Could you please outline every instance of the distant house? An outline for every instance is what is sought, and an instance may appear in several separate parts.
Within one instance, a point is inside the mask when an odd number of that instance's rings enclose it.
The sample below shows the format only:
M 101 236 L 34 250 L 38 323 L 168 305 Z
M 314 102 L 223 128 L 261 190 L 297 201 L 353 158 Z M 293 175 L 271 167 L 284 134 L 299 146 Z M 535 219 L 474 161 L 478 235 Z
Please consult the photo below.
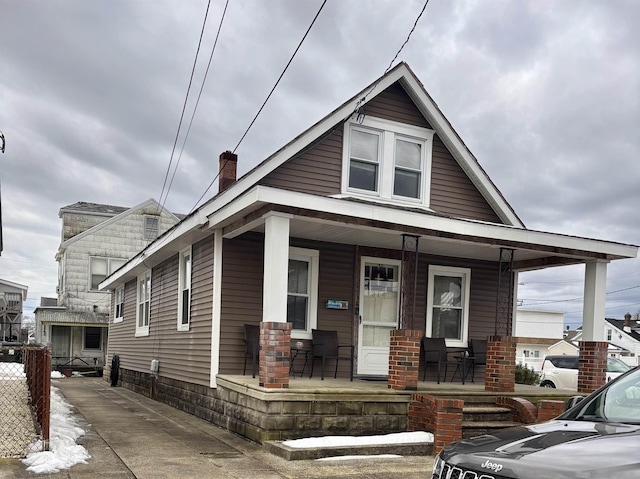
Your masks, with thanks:
M 0 341 L 5 341 L 16 342 L 20 340 L 20 334 L 23 309 L 23 305 L 27 298 L 28 287 L 23 285 L 6 280 L 0 278 Z
M 564 313 L 536 310 L 520 309 L 516 310 L 515 335 L 517 339 L 516 348 L 516 364 L 521 364 L 539 371 L 545 356 L 551 354 L 564 354 L 560 352 L 550 352 L 557 351 L 561 347 L 564 330 Z
M 179 218 L 161 207 L 155 200 L 150 199 L 131 208 L 100 204 L 81 202 L 66 206 L 60 209 L 59 215 L 62 220 L 62 237 L 56 256 L 58 264 L 58 276 L 57 297 L 55 302 L 48 298 L 43 298 L 39 307 L 35 309 L 36 329 L 36 341 L 52 345 L 53 366 L 67 365 L 80 369 L 104 366 L 107 341 L 111 298 L 108 292 L 98 290 L 99 283 L 119 268 L 151 242 L 178 222 Z
M 601 334 L 599 305 L 604 305 L 607 262 L 637 256 L 636 246 L 527 229 L 408 66 L 403 62 L 236 180 L 237 156 L 227 151 L 219 157 L 219 193 L 101 283 L 101 288 L 114 292 L 109 339 L 109 355 L 118 354 L 122 384 L 202 415 L 247 434 L 249 412 L 226 418 L 218 402 L 238 395 L 246 387 L 233 378 L 243 373 L 245 324 L 285 330 L 291 325 L 291 339 L 307 348 L 314 329 L 337 331 L 339 343 L 355 345 L 355 378 L 377 379 L 389 374 L 390 335 L 399 330 L 415 330 L 427 336 L 444 337 L 448 346 L 466 347 L 470 339 L 513 334 L 517 272 L 571 264 L 585 264 L 585 311 L 593 311 L 589 340 L 597 341 Z M 262 374 L 289 374 L 288 362 Z M 341 363 L 338 376 L 349 378 L 348 362 Z
M 629 365 L 635 366 L 640 364 L 640 323 L 631 319 L 630 315 L 623 320 L 619 320 L 610 318 L 605 319 L 605 334 L 607 341 L 618 351 L 611 354 L 617 356 Z

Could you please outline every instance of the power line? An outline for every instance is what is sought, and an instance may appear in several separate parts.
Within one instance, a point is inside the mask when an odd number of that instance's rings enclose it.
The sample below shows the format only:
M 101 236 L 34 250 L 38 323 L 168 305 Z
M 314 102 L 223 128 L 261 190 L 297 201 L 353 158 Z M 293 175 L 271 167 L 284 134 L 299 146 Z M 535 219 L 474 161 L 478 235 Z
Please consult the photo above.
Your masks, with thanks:
M 238 148 L 250 130 L 261 113 L 280 82 L 309 33 L 328 0 L 324 0 L 305 33 L 274 85 L 263 103 L 236 145 L 232 152 L 235 153 Z M 207 193 L 226 165 L 226 161 L 219 170 L 217 174 L 200 197 L 191 210 L 189 214 L 195 210 L 197 206 Z
M 392 68 L 393 64 L 409 41 L 411 36 L 415 30 L 419 21 L 424 13 L 429 2 L 429 0 L 426 0 L 423 6 L 405 40 L 399 49 L 396 53 L 381 77 L 375 82 L 367 93 L 358 101 L 354 110 L 353 114 L 359 114 L 359 110 L 361 105 L 365 102 L 367 97 L 374 91 L 382 79 Z
M 225 18 L 229 0 L 227 0 L 223 11 L 217 32 L 214 43 L 203 79 L 188 127 L 181 149 L 169 186 L 169 190 L 172 185 L 187 141 L 202 94 L 212 61 L 213 56 L 216 48 L 223 23 Z M 168 197 L 168 190 L 167 195 Z
M 193 63 L 192 69 L 188 86 L 184 101 L 182 110 L 170 158 L 159 199 L 159 204 L 161 204 L 161 208 L 163 208 L 171 186 L 167 190 L 165 200 L 162 199 L 165 191 L 165 188 L 170 171 L 182 124 L 193 80 L 204 33 L 209 10 L 211 1 L 209 0 L 207 6 L 203 23 L 200 35 L 197 49 Z

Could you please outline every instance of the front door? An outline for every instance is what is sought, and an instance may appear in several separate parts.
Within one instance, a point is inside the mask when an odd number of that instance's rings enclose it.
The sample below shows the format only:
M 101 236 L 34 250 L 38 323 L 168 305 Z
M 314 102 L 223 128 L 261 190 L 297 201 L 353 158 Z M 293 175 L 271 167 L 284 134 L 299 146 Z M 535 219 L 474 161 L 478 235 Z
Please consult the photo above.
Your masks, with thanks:
M 67 362 L 70 359 L 62 359 L 65 358 L 69 358 L 71 354 L 70 352 L 71 340 L 71 328 L 66 326 L 58 326 L 52 325 L 51 330 L 52 356 L 55 358 L 61 358 L 56 362 L 61 363 Z
M 379 258 L 363 257 L 361 261 L 361 284 L 357 374 L 363 375 L 388 375 L 390 332 L 398 326 L 400 261 Z

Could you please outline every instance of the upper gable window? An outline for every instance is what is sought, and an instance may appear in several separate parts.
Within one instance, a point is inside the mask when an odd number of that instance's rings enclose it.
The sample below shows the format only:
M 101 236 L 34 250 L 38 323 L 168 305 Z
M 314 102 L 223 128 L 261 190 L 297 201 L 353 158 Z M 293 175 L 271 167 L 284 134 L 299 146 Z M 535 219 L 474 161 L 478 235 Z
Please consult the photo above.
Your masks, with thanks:
M 362 123 L 346 123 L 345 128 L 343 151 L 343 178 L 342 189 L 343 193 L 374 197 L 384 200 L 429 206 L 429 191 L 433 130 L 381 119 L 366 117 Z
M 150 241 L 156 239 L 158 235 L 159 217 L 157 216 L 144 216 L 144 240 Z

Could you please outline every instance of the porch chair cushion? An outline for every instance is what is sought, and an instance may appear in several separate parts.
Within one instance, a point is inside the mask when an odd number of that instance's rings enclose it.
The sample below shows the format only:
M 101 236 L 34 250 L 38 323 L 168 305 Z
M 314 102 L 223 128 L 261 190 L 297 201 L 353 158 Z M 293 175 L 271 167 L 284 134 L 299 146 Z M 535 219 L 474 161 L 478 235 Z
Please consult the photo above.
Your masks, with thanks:
M 245 351 L 244 360 L 243 375 L 246 375 L 247 357 L 251 355 L 252 361 L 252 368 L 253 378 L 255 378 L 259 359 L 260 341 L 260 326 L 253 324 L 244 324 L 244 337 Z
M 350 364 L 350 380 L 353 381 L 354 345 L 340 345 L 338 342 L 338 333 L 334 330 L 320 330 L 312 329 L 312 361 L 310 375 L 310 379 L 313 375 L 314 365 L 316 358 L 321 359 L 321 380 L 324 380 L 326 360 L 335 359 L 336 364 L 334 374 L 336 379 L 338 366 L 340 360 L 349 360 Z

